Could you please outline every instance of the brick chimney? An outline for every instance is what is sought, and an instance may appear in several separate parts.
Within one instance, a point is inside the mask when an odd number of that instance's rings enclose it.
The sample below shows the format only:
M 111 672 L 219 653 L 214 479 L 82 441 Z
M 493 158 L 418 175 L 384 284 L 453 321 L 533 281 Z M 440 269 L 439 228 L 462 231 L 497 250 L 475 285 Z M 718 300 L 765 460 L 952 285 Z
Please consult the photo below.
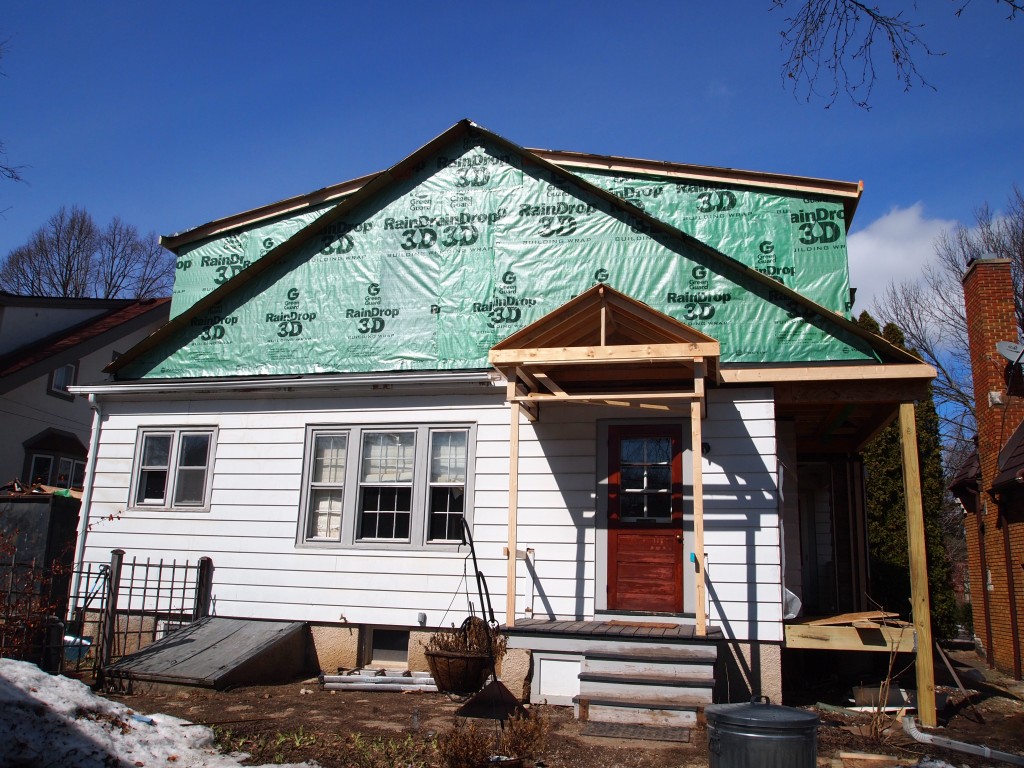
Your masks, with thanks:
M 1010 259 L 992 257 L 972 260 L 963 281 L 970 354 L 972 368 L 983 491 L 991 487 L 995 475 L 999 451 L 1024 417 L 1024 398 L 1010 397 L 1006 390 L 1006 372 L 1010 362 L 995 349 L 999 341 L 1017 342 L 1018 335 Z
M 1018 597 L 1024 594 L 1016 563 L 1019 558 L 1017 539 L 1024 543 L 1024 522 L 1011 523 L 1004 504 L 988 493 L 997 474 L 999 453 L 1024 418 L 1024 398 L 1008 395 L 1006 373 L 1011 363 L 996 350 L 999 341 L 1017 342 L 1018 334 L 1010 259 L 990 257 L 971 261 L 963 280 L 970 358 L 972 367 L 977 425 L 977 446 L 981 469 L 979 513 L 965 520 L 975 633 L 984 646 L 989 664 L 1021 679 L 1021 634 L 1018 625 Z

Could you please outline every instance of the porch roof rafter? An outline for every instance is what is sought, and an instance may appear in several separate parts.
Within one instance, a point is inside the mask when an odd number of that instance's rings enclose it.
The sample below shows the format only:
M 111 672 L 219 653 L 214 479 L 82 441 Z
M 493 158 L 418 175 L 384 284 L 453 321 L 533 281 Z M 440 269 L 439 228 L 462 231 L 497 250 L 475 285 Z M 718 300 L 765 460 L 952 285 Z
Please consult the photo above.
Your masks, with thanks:
M 601 283 L 491 348 L 488 361 L 510 382 L 509 401 L 535 405 L 546 402 L 619 405 L 631 407 L 689 411 L 689 401 L 703 401 L 706 377 L 717 382 L 720 347 L 716 340 Z

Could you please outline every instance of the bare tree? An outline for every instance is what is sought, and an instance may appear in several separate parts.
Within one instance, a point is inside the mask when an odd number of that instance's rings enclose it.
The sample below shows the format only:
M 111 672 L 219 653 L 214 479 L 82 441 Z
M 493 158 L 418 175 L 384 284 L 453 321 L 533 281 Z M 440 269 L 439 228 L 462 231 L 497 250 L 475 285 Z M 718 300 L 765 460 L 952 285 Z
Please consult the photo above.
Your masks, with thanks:
M 795 93 L 807 99 L 822 98 L 830 107 L 843 92 L 857 105 L 866 109 L 877 77 L 876 52 L 882 61 L 888 60 L 905 91 L 915 87 L 931 87 L 918 68 L 919 59 L 942 54 L 931 49 L 919 33 L 924 25 L 913 20 L 918 10 L 916 2 L 910 4 L 909 15 L 905 3 L 889 1 L 888 6 L 895 10 L 883 10 L 879 4 L 852 0 L 772 0 L 773 10 L 795 5 L 794 15 L 786 17 L 782 37 L 782 50 L 788 54 L 782 70 L 784 78 L 791 81 Z M 997 4 L 1007 10 L 1009 20 L 1024 10 L 1024 0 L 996 0 Z M 955 16 L 960 16 L 972 0 L 952 0 Z
M 74 206 L 69 210 L 63 207 L 32 235 L 27 243 L 12 250 L 0 265 L 0 289 L 21 295 L 103 298 L 144 298 L 169 294 L 173 283 L 174 262 L 171 254 L 162 248 L 152 233 L 140 237 L 136 228 L 115 217 L 102 231 L 87 211 Z
M 1024 194 L 1018 186 L 1013 188 L 1004 213 L 996 215 L 987 204 L 976 210 L 974 225 L 970 228 L 960 225 L 940 237 L 935 244 L 936 260 L 924 267 L 921 279 L 915 282 L 891 283 L 872 310 L 884 322 L 896 323 L 904 332 L 908 346 L 917 350 L 927 362 L 936 368 L 938 376 L 933 385 L 941 419 L 944 439 L 949 447 L 962 443 L 974 432 L 975 416 L 966 321 L 961 280 L 970 261 L 985 254 L 1010 259 L 1015 287 L 1018 332 L 1024 332 Z
M 20 174 L 21 166 L 13 166 L 8 163 L 3 141 L 0 141 L 0 177 L 15 181 L 21 181 L 22 179 Z M 0 59 L 3 58 L 6 41 L 0 41 Z M 0 71 L 0 75 L 4 74 Z

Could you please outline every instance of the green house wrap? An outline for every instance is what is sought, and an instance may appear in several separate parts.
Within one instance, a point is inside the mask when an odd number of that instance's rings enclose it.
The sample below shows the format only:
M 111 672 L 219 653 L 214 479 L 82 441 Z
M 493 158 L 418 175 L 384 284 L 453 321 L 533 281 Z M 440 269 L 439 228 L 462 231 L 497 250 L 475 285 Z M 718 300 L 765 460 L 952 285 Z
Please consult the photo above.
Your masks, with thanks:
M 239 227 L 179 247 L 171 324 L 115 367 L 118 379 L 178 378 L 486 368 L 489 348 L 597 283 L 604 283 L 720 341 L 725 364 L 875 360 L 876 354 L 846 323 L 850 307 L 844 199 L 763 186 L 730 185 L 666 174 L 564 168 L 465 121 L 397 165 L 342 198 Z

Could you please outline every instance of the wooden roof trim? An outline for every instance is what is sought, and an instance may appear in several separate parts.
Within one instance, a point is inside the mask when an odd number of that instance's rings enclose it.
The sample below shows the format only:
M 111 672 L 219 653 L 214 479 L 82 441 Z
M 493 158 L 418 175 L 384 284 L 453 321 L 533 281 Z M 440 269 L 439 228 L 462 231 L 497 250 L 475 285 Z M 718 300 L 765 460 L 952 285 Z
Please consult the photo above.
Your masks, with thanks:
M 863 365 L 793 366 L 774 368 L 721 368 L 720 375 L 723 384 L 751 384 L 799 381 L 803 382 L 816 381 L 908 379 L 921 379 L 930 380 L 935 378 L 936 370 L 926 363 L 907 364 Z
M 847 182 L 766 172 L 660 161 L 557 150 L 527 149 L 532 153 L 557 165 L 577 168 L 658 175 L 673 178 L 683 178 L 721 184 L 735 183 L 740 185 L 794 192 L 828 195 L 843 198 L 848 227 L 863 191 L 863 182 Z M 379 173 L 372 173 L 211 221 L 178 233 L 160 236 L 161 245 L 173 251 L 186 244 L 213 237 L 266 220 L 336 201 L 355 192 Z
M 378 174 L 374 173 L 343 182 L 308 193 L 296 196 L 214 220 L 179 233 L 161 236 L 160 241 L 162 246 L 174 252 L 183 245 L 217 236 L 259 222 L 316 207 L 324 204 L 338 201 L 358 190 Z
M 639 173 L 675 178 L 683 178 L 720 184 L 733 183 L 746 186 L 831 196 L 842 198 L 847 218 L 852 220 L 863 191 L 863 181 L 851 182 L 721 167 L 678 163 L 616 156 L 607 156 L 560 150 L 528 149 L 533 153 L 557 165 L 569 168 L 577 168 L 625 173 Z
M 531 348 L 544 348 L 550 345 L 546 343 L 564 333 L 584 325 L 592 319 L 586 312 L 598 310 L 604 304 L 622 313 L 623 321 L 630 320 L 636 325 L 652 328 L 671 339 L 677 339 L 670 344 L 718 344 L 715 339 L 605 284 L 599 284 L 563 304 L 538 320 L 507 337 L 492 347 L 492 351 Z
M 491 349 L 489 362 L 496 367 L 511 366 L 540 365 L 546 366 L 634 362 L 641 363 L 662 362 L 683 364 L 698 358 L 717 357 L 720 353 L 720 345 L 716 342 L 694 343 L 568 347 L 538 347 L 509 349 L 505 350 Z

